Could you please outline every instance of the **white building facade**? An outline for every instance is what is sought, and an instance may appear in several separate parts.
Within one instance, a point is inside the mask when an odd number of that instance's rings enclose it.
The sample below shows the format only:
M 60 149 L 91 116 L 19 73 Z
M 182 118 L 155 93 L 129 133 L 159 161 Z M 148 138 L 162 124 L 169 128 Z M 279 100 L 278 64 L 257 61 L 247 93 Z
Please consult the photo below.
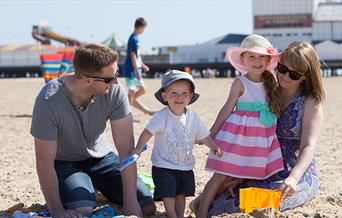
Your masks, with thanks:
M 318 0 L 253 0 L 253 16 L 254 28 L 253 32 L 267 37 L 274 46 L 281 50 L 285 48 L 289 43 L 297 40 L 312 41 L 314 11 L 317 9 L 318 4 Z
M 254 29 L 253 32 L 264 36 L 268 38 L 272 44 L 280 50 L 283 50 L 290 43 L 294 41 L 307 41 L 315 45 L 318 54 L 322 60 L 342 60 L 341 52 L 337 51 L 342 45 L 342 0 L 252 0 Z

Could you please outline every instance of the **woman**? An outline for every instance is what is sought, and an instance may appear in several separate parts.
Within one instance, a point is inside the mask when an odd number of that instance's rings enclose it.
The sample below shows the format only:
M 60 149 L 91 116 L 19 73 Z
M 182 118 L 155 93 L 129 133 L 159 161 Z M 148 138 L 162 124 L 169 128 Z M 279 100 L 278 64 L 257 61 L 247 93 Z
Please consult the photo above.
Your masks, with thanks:
M 280 208 L 281 211 L 295 208 L 308 202 L 314 198 L 318 190 L 319 180 L 316 171 L 314 156 L 314 151 L 320 131 L 323 115 L 321 103 L 324 99 L 324 90 L 323 90 L 319 59 L 313 47 L 308 42 L 293 42 L 285 49 L 277 66 L 276 70 L 279 83 L 279 90 L 283 104 L 283 112 L 278 120 L 276 132 L 281 146 L 284 164 L 284 170 L 269 178 L 264 180 L 239 180 L 229 181 L 227 185 L 231 193 L 229 197 L 224 194 L 219 195 L 213 202 L 209 211 L 209 216 L 218 215 L 224 213 L 232 213 L 239 212 L 239 199 L 238 194 L 239 188 L 254 187 L 273 189 L 278 189 L 282 191 L 282 198 Z M 197 210 L 200 197 L 191 203 L 190 208 Z

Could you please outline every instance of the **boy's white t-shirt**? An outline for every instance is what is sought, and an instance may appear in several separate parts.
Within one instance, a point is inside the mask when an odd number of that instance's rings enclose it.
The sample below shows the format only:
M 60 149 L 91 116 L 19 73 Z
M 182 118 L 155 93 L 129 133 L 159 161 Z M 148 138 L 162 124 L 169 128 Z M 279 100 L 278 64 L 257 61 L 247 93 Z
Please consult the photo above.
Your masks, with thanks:
M 210 132 L 208 128 L 203 123 L 199 118 L 196 113 L 186 108 L 186 113 L 180 116 L 173 114 L 167 106 L 165 108 L 155 113 L 145 128 L 155 136 L 153 149 L 151 158 L 153 166 L 164 168 L 182 170 L 193 170 L 195 163 L 195 159 L 192 150 L 196 140 L 201 140 L 209 136 Z

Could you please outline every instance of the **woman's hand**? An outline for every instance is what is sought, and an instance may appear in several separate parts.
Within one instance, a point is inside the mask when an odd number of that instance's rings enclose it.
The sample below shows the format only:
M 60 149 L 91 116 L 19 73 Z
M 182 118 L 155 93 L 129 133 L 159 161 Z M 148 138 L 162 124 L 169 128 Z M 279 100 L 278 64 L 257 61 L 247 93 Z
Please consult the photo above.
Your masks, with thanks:
M 224 183 L 223 186 L 227 191 L 227 195 L 229 195 L 229 194 L 234 197 L 236 197 L 234 193 L 234 188 L 240 183 L 244 181 L 244 179 L 231 177 L 228 177 Z
M 295 177 L 289 176 L 289 177 L 285 179 L 283 183 L 279 188 L 278 190 L 282 192 L 282 194 L 281 201 L 282 201 L 287 198 L 291 196 L 295 191 L 296 193 L 296 189 L 298 182 L 298 181 Z

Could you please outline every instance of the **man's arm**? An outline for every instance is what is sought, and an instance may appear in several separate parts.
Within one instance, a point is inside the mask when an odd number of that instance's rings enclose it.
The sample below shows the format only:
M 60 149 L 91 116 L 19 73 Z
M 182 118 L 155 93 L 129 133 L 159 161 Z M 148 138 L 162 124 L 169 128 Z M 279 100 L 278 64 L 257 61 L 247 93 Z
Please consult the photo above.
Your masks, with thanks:
M 129 155 L 134 146 L 133 123 L 133 119 L 131 114 L 119 119 L 111 121 L 111 127 L 113 139 L 119 154 L 121 160 Z M 124 169 L 121 173 L 123 188 L 123 206 L 125 215 L 134 215 L 142 217 L 141 209 L 137 200 L 137 186 L 136 188 L 137 180 L 137 173 L 136 164 L 132 164 Z
M 36 161 L 36 168 L 41 188 L 50 212 L 50 213 L 56 217 L 66 217 L 70 216 L 81 217 L 80 214 L 73 210 L 66 210 L 62 205 L 61 200 L 59 195 L 58 182 L 57 175 L 54 166 L 54 162 L 56 154 L 57 148 L 57 141 L 51 141 L 35 138 L 34 141 L 35 145 Z

